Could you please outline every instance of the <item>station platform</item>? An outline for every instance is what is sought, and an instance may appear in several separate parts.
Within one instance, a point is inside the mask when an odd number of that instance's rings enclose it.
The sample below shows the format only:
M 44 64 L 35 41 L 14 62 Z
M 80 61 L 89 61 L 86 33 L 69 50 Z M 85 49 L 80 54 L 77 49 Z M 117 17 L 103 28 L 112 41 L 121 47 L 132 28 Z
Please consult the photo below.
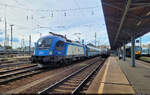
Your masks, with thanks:
M 117 57 L 109 57 L 105 62 L 103 66 L 94 79 L 88 89 L 86 93 L 87 94 L 135 94 L 135 92 L 132 86 L 128 80 L 126 76 L 122 70 L 121 67 L 118 63 Z
M 135 91 L 136 94 L 150 94 L 150 63 L 145 62 L 137 60 L 134 62 L 136 62 L 136 66 L 135 67 L 131 67 L 131 58 L 126 58 L 126 61 L 120 60 L 117 59 L 117 64 L 118 62 L 122 70 L 125 74 L 130 83 Z

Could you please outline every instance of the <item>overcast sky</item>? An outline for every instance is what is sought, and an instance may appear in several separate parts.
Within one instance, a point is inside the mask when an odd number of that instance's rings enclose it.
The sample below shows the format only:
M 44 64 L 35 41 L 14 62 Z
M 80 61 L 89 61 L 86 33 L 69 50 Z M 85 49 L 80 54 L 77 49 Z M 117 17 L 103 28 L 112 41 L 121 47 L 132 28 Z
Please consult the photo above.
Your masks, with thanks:
M 47 35 L 49 31 L 65 35 L 70 39 L 73 40 L 78 40 L 78 36 L 80 39 L 84 39 L 86 43 L 94 43 L 95 39 L 94 37 L 96 31 L 97 42 L 98 40 L 97 45 L 99 44 L 100 45 L 104 44 L 109 45 L 108 37 L 107 35 L 107 31 L 105 25 L 102 8 L 100 0 L 0 0 L 0 43 L 3 44 L 4 40 L 4 18 L 6 15 L 7 21 L 7 33 L 10 40 L 10 24 L 14 24 L 13 31 L 13 35 L 14 47 L 18 47 L 21 46 L 21 40 L 24 39 L 27 46 L 28 44 L 29 36 L 31 33 L 32 37 L 32 45 L 39 39 L 40 35 L 42 32 L 42 36 Z M 143 40 L 144 43 L 148 43 L 150 41 L 148 38 L 150 35 L 146 34 L 149 36 L 144 37 Z M 77 35 L 73 33 L 81 33 Z

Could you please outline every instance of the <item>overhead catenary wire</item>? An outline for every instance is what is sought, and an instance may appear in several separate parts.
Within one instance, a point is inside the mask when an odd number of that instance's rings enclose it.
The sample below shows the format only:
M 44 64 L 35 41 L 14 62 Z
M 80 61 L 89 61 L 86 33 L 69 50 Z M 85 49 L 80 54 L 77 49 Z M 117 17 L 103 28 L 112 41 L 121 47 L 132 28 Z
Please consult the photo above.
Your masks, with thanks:
M 35 11 L 46 11 L 49 10 L 48 12 L 51 12 L 51 17 L 54 17 L 54 12 L 59 11 L 59 12 L 64 12 L 64 16 L 67 16 L 67 14 L 66 11 L 73 11 L 73 10 L 82 10 L 82 9 L 93 9 L 93 8 L 98 8 L 98 6 L 95 7 L 86 7 L 86 8 L 81 8 L 79 7 L 79 8 L 75 8 L 76 9 L 54 10 L 53 8 L 51 11 L 50 9 L 44 10 L 43 9 L 42 10 L 40 9 L 40 10 L 37 9 L 31 9 L 29 10 L 29 8 L 22 8 L 28 11 L 32 10 L 33 13 L 33 10 Z M 13 6 L 14 5 L 2 4 L 2 5 L 7 5 L 8 7 L 20 8 L 21 7 Z M 31 14 L 27 15 L 26 17 L 29 17 Z M 39 23 L 37 20 L 34 19 L 37 23 Z M 92 16 L 94 14 L 92 10 Z M 43 17 L 43 18 L 49 18 L 49 17 Z M 15 1 L 16 1 L 16 0 Z M 1 3 L 0 4 L 1 4 Z M 41 18 L 42 18 L 42 17 Z M 33 19 L 32 19 L 33 20 Z M 34 22 L 33 23 L 34 23 Z
M 13 5 L 2 3 L 0 3 L 1 6 L 6 6 L 12 8 L 16 8 L 28 11 L 35 12 L 41 11 L 42 12 L 63 12 L 70 11 L 83 10 L 87 10 L 91 9 L 100 8 L 100 6 L 88 7 L 80 8 L 82 7 L 70 9 L 38 9 L 26 8 Z
M 28 7 L 27 8 L 24 4 L 23 6 L 20 2 L 17 1 L 19 0 L 13 0 L 17 3 L 17 7 L 16 5 L 4 4 L 0 3 L 0 5 L 3 4 L 1 5 L 6 5 L 10 8 L 14 8 L 18 10 L 21 10 L 29 12 L 30 13 L 25 14 L 24 17 L 26 18 L 23 18 L 27 20 L 27 16 L 28 18 L 28 22 L 26 23 L 32 23 L 29 21 L 32 21 L 34 25 L 33 24 L 34 28 L 38 25 L 42 26 L 41 25 L 43 24 L 39 23 L 41 20 L 44 21 L 44 20 L 48 22 L 52 21 L 51 20 L 51 18 L 57 17 L 56 14 L 56 12 L 61 12 L 60 14 L 62 15 L 59 15 L 63 17 L 62 18 L 70 16 L 71 12 L 74 12 L 71 14 L 73 14 L 77 13 L 78 14 L 74 16 L 80 16 L 80 14 L 84 13 L 81 11 L 87 10 L 91 10 L 89 11 L 93 10 L 92 11 L 91 13 L 88 12 L 86 13 L 93 14 L 96 12 L 93 12 L 94 9 L 98 9 L 99 7 L 100 6 L 88 7 L 83 8 L 81 7 L 80 9 L 80 5 L 79 7 L 77 3 L 76 6 L 77 4 L 77 8 L 69 9 L 71 8 L 65 9 L 36 9 Z M 43 19 L 42 16 L 40 15 L 37 16 L 37 14 L 36 16 L 37 12 L 45 12 L 49 14 L 50 15 L 46 15 L 46 17 L 44 14 Z M 23 29 L 24 27 L 24 29 L 29 28 L 28 25 L 25 25 L 25 26 L 21 24 L 22 25 L 18 24 L 17 26 Z M 63 20 L 61 18 L 60 18 L 60 20 Z M 68 27 L 67 26 L 64 26 L 64 27 Z M 75 2 L 77 1 L 75 0 L 74 0 Z M 47 20 L 44 19 L 47 18 Z M 61 24 L 62 21 L 61 21 L 60 21 Z M 49 26 L 48 26 L 48 27 L 52 28 Z M 70 27 L 72 26 L 68 26 L 69 27 Z M 44 24 L 43 26 L 45 26 Z M 8 22 L 9 24 L 9 21 Z
M 75 8 L 75 9 L 55 10 L 55 11 L 65 11 L 64 13 L 64 16 L 67 16 L 67 14 L 66 11 L 69 11 L 69 10 L 81 10 L 81 9 L 90 9 L 90 8 L 96 8 L 96 7 L 87 7 L 87 8 Z M 39 25 L 39 24 L 36 24 L 40 22 L 35 19 L 34 19 L 34 22 L 33 22 L 33 15 L 32 15 L 32 23 L 34 23 L 35 25 Z M 53 11 L 51 11 L 52 12 L 51 17 L 53 17 L 54 16 L 54 12 L 53 12 L 54 10 Z M 29 15 L 27 15 L 28 19 L 29 19 Z M 49 18 L 49 17 L 45 17 L 45 18 Z M 7 6 L 10 6 L 10 5 L 7 5 Z M 44 11 L 44 10 L 41 10 L 41 11 Z M 13 6 L 11 6 L 12 8 Z M 19 7 L 17 7 L 18 9 Z M 32 9 L 32 10 L 34 10 Z M 15 0 L 16 1 L 16 0 Z M 16 8 L 16 7 L 15 8 Z M 36 23 L 35 23 L 36 22 Z

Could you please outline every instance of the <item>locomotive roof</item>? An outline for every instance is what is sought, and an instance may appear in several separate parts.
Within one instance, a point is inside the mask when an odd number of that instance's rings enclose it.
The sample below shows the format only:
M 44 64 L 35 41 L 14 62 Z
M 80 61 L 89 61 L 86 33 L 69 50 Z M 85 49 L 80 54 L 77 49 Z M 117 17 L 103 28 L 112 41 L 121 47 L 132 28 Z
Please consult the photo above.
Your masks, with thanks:
M 66 39 L 59 36 L 49 35 L 47 35 L 42 37 L 39 39 L 44 38 L 55 38 L 60 40 L 66 42 L 78 45 L 82 45 L 81 46 L 83 45 L 81 43 L 77 43 L 77 42 Z
M 84 45 L 75 41 L 67 40 L 66 39 L 59 36 L 49 35 L 47 35 L 42 37 L 39 39 L 44 38 L 56 38 L 65 42 L 66 42 L 78 45 L 82 46 Z M 87 45 L 86 44 L 87 47 L 92 48 L 99 50 L 101 49 L 91 46 Z
M 67 41 L 63 38 L 58 36 L 49 35 L 47 35 L 40 38 L 55 38 L 59 39 L 63 41 Z

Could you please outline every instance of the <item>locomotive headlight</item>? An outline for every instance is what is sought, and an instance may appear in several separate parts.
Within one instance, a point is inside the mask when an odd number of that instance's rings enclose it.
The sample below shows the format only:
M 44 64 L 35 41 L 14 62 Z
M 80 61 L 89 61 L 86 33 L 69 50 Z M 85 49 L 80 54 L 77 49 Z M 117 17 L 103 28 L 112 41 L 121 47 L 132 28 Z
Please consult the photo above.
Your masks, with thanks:
M 52 55 L 52 51 L 51 52 L 50 50 L 49 55 Z
M 141 54 L 141 51 L 137 51 L 136 54 Z

